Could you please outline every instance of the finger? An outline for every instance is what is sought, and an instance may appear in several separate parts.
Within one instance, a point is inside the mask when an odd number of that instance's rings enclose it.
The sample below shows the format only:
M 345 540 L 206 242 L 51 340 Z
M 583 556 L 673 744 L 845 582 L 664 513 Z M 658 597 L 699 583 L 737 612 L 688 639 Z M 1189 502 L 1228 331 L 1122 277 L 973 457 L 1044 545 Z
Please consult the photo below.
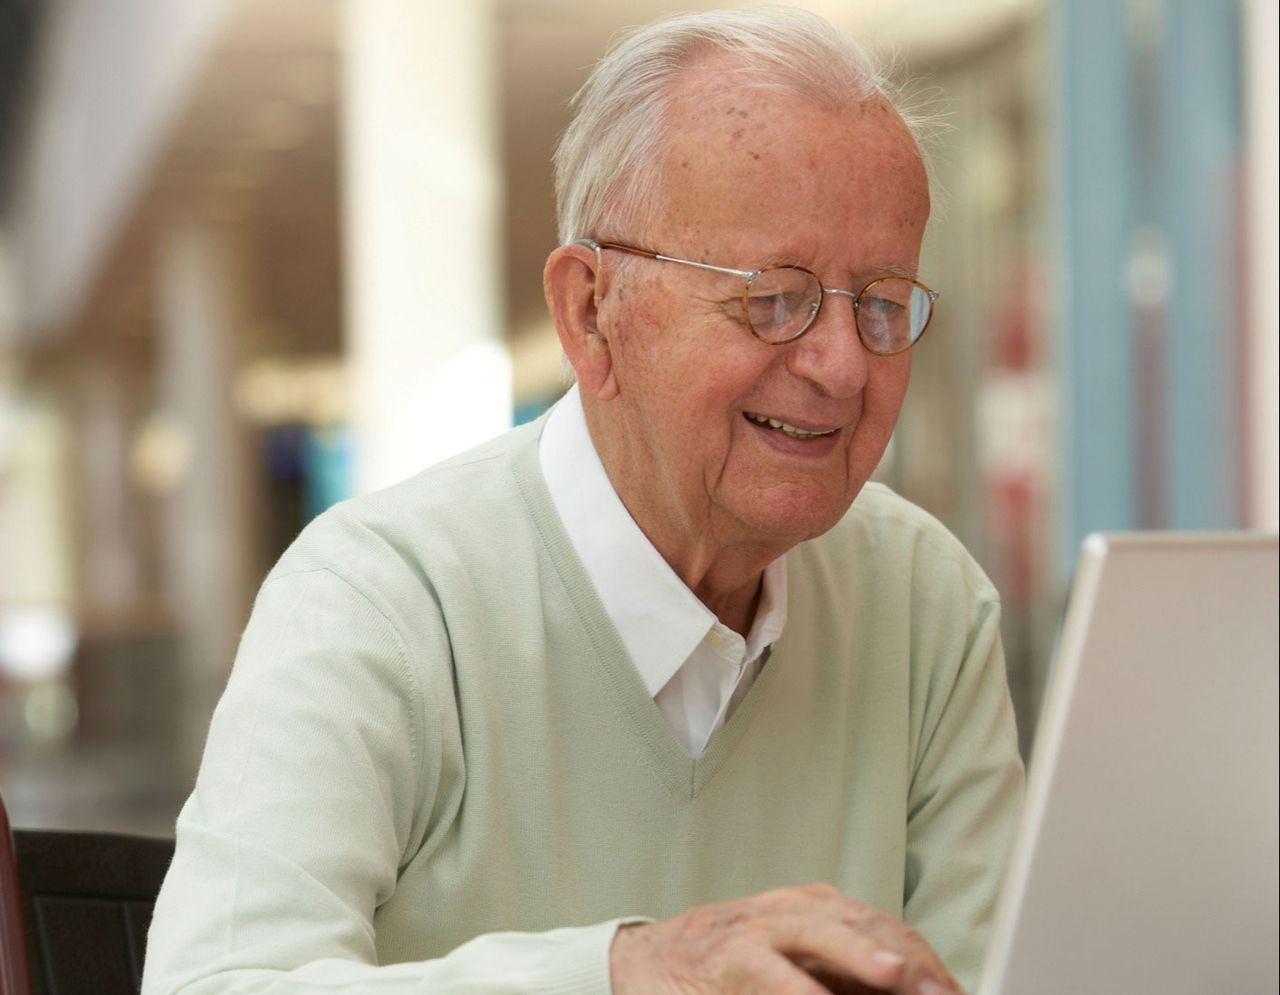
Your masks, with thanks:
M 779 950 L 791 959 L 808 967 L 855 980 L 875 988 L 890 989 L 902 979 L 908 962 L 903 954 L 890 948 L 875 938 L 842 922 L 815 917 L 787 921 L 788 931 L 783 931 L 781 922 L 773 940 Z
M 895 992 L 900 992 L 904 995 L 964 995 L 963 991 L 955 980 L 945 968 L 939 965 L 938 969 L 929 971 L 915 970 L 904 976 Z
M 925 938 L 905 923 L 872 907 L 850 900 L 852 909 L 841 919 L 851 930 L 868 936 L 886 948 L 901 954 L 906 962 L 906 968 L 894 990 L 915 995 L 963 995 L 963 991 Z
M 819 979 L 788 959 L 780 956 L 773 956 L 751 966 L 749 987 L 733 986 L 734 992 L 747 991 L 761 995 L 829 995 L 842 989 L 827 986 Z M 866 995 L 875 995 L 869 989 Z
M 838 975 L 812 962 L 799 962 L 798 965 L 808 973 L 832 995 L 884 995 L 885 989 L 875 988 L 843 975 Z

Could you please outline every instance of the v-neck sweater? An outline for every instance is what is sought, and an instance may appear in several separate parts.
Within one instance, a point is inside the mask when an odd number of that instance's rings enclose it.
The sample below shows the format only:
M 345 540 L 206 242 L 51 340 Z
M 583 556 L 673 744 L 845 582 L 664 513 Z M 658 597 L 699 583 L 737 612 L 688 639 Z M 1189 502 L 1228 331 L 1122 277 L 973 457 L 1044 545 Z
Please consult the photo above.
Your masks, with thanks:
M 789 624 L 739 708 L 695 759 L 683 749 L 648 694 L 572 548 L 539 473 L 535 422 L 380 493 L 339 505 L 308 526 L 264 582 L 213 721 L 196 787 L 178 819 L 176 857 L 158 901 L 149 940 L 144 991 L 608 992 L 608 947 L 620 919 L 677 915 L 692 905 L 820 880 L 905 919 L 925 936 L 964 984 L 975 981 L 1022 782 L 999 639 L 997 594 L 958 542 L 929 516 L 879 485 L 867 485 L 840 524 L 788 553 Z
M 759 604 L 746 638 L 720 622 L 673 570 L 633 518 L 612 485 L 590 435 L 577 384 L 549 411 L 539 442 L 539 466 L 553 504 L 587 576 L 616 629 L 629 658 L 667 722 L 690 754 L 698 754 L 745 694 L 762 668 L 769 648 L 786 626 L 786 555 L 773 560 L 761 575 Z

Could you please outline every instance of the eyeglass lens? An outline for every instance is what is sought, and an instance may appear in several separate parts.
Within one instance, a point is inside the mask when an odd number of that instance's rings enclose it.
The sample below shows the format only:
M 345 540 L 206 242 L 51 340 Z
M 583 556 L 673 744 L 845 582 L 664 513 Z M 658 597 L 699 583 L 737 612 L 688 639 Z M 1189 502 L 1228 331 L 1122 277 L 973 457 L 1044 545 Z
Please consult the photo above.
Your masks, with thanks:
M 777 267 L 761 271 L 750 281 L 743 299 L 746 320 L 754 333 L 764 341 L 780 343 L 801 335 L 814 320 L 823 299 L 822 287 L 813 275 L 802 269 L 791 267 Z M 874 353 L 892 354 L 909 348 L 923 331 L 930 317 L 932 302 L 924 287 L 909 279 L 891 277 L 873 281 L 859 295 L 856 316 L 858 331 L 865 346 Z

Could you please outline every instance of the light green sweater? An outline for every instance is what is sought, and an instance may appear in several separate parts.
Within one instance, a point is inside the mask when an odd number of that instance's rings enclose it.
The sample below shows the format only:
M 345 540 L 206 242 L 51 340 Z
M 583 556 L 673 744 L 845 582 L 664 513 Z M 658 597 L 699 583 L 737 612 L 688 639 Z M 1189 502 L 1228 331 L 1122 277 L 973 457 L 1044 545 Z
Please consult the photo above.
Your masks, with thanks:
M 177 823 L 177 855 L 159 900 L 149 940 L 144 992 L 308 991 L 608 993 L 607 949 L 619 917 L 669 917 L 697 904 L 789 884 L 824 881 L 906 919 L 931 942 L 963 983 L 974 983 L 1022 778 L 999 644 L 997 595 L 958 543 L 930 517 L 878 486 L 868 485 L 840 525 L 788 555 L 789 621 L 741 707 L 696 760 L 684 752 L 641 683 L 558 521 L 537 464 L 537 425 L 526 426 L 387 491 L 339 506 L 309 526 L 265 581 L 214 720 L 197 784 Z

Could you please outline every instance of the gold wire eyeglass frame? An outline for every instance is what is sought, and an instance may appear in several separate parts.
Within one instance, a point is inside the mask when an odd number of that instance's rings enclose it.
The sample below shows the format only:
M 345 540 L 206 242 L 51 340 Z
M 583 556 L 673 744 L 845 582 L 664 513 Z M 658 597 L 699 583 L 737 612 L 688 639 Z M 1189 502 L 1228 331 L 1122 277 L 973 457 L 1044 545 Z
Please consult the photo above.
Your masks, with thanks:
M 817 275 L 805 267 L 793 264 L 777 263 L 752 271 L 724 267 L 665 255 L 657 252 L 614 242 L 599 242 L 590 238 L 579 238 L 573 243 L 593 249 L 599 258 L 601 250 L 613 250 L 636 256 L 693 267 L 700 269 L 744 278 L 745 283 L 741 299 L 743 322 L 757 339 L 771 345 L 780 345 L 794 341 L 806 333 L 815 322 L 827 293 L 842 295 L 851 299 L 859 339 L 867 350 L 875 355 L 888 356 L 898 355 L 911 349 L 922 337 L 932 318 L 933 306 L 940 294 L 919 281 L 908 277 L 882 277 L 870 282 L 859 292 L 824 287 Z M 778 269 L 796 270 L 808 275 L 818 289 L 818 297 L 799 330 L 781 339 L 766 338 L 757 331 L 750 319 L 749 301 L 752 284 L 764 272 Z M 862 299 L 872 288 L 890 281 L 910 283 L 924 292 L 929 302 L 929 310 L 920 328 L 902 349 L 886 351 L 877 348 L 869 342 L 862 328 L 859 315 Z

